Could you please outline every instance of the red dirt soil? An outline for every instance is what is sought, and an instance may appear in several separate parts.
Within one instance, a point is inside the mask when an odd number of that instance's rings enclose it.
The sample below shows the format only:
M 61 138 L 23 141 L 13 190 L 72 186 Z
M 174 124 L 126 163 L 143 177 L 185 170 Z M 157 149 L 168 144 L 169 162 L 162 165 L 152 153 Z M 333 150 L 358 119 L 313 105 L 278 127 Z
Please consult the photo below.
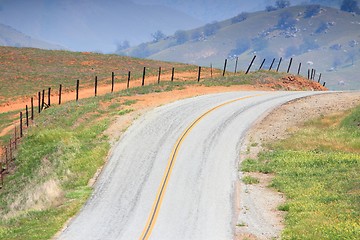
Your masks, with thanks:
M 310 81 L 301 77 L 295 76 L 291 76 L 283 77 L 280 81 L 278 80 L 267 78 L 265 83 L 260 85 L 242 85 L 245 89 L 249 88 L 253 89 L 270 90 L 278 89 L 289 90 L 309 90 L 326 91 L 327 89 L 316 82 Z M 5 103 L 0 105 L 0 113 L 24 109 L 26 105 L 30 106 L 30 99 L 20 98 L 17 100 Z M 88 98 L 94 96 L 94 87 L 81 88 L 80 86 L 79 95 L 80 99 Z M 68 90 L 64 89 L 61 99 L 62 103 L 70 101 L 75 99 L 75 90 Z M 111 85 L 99 85 L 97 89 L 97 95 L 103 95 L 110 92 L 111 88 Z M 194 78 L 193 73 L 188 73 L 186 72 L 176 75 L 181 77 L 181 81 L 185 81 Z M 157 84 L 157 76 L 150 76 L 146 78 L 146 84 Z M 115 83 L 114 91 L 126 89 L 126 83 Z M 130 87 L 134 87 L 141 86 L 141 79 L 131 80 Z M 58 102 L 58 93 L 54 93 L 50 96 L 52 97 L 52 102 Z M 171 75 L 164 75 L 161 79 L 170 79 Z M 34 105 L 36 105 L 37 98 L 34 98 Z M 195 86 L 197 87 L 208 88 L 203 86 Z M 190 87 L 194 89 L 194 86 Z M 229 90 L 229 87 L 225 88 Z

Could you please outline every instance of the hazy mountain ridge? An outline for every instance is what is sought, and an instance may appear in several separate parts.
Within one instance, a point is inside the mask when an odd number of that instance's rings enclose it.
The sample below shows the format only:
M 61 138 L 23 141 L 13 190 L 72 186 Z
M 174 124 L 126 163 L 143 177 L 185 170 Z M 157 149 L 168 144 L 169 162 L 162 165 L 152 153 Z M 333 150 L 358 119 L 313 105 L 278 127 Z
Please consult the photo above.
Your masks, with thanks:
M 54 50 L 59 49 L 65 49 L 62 46 L 35 39 L 22 33 L 11 27 L 0 23 L 0 46 L 24 47 L 37 48 Z
M 276 0 L 259 0 L 255 1 L 241 0 L 194 0 L 190 1 L 172 0 L 134 0 L 134 2 L 142 4 L 158 4 L 173 8 L 177 10 L 185 12 L 192 16 L 200 19 L 205 22 L 210 23 L 214 21 L 218 21 L 227 19 L 238 14 L 242 12 L 251 12 L 260 11 L 264 10 L 267 6 L 275 5 Z M 292 6 L 306 4 L 320 4 L 324 6 L 335 7 L 339 8 L 342 0 L 291 0 L 290 3 Z
M 270 65 L 271 59 L 283 57 L 286 62 L 293 56 L 297 65 L 300 60 L 303 64 L 303 68 L 314 68 L 323 73 L 323 77 L 328 81 L 328 85 L 335 89 L 343 88 L 347 89 L 352 88 L 360 89 L 360 83 L 356 80 L 357 76 L 356 66 L 360 65 L 360 15 L 356 15 L 346 12 L 331 8 L 311 5 L 292 7 L 269 12 L 265 11 L 241 15 L 225 21 L 184 32 L 180 35 L 171 36 L 164 40 L 153 43 L 143 44 L 137 48 L 130 49 L 125 53 L 132 56 L 140 50 L 145 50 L 149 58 L 160 60 L 175 61 L 203 65 L 212 63 L 220 68 L 225 58 L 232 59 L 239 56 L 239 66 L 246 66 L 251 58 L 255 53 L 260 58 L 267 58 L 266 67 Z M 314 63 L 314 65 L 306 65 L 306 63 Z
M 114 52 L 118 43 L 127 40 L 133 45 L 146 41 L 151 40 L 151 34 L 158 30 L 162 31 L 166 34 L 172 34 L 178 29 L 191 29 L 204 23 L 184 13 L 164 6 L 156 5 L 147 6 L 136 4 L 129 0 L 116 1 L 106 0 L 80 0 L 75 2 L 70 0 L 54 1 L 48 0 L 20 1 L 4 0 L 0 2 L 1 15 L 0 13 L 0 22 L 11 26 L 28 35 L 46 41 L 58 43 L 72 50 L 81 51 L 89 51 Z

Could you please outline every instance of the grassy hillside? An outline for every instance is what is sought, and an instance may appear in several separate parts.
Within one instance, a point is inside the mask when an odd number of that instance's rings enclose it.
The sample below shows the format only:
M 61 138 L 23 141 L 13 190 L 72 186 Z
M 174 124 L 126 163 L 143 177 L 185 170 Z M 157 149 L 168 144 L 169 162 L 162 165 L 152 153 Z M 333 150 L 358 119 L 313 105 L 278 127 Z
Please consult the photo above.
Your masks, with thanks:
M 279 210 L 287 212 L 285 223 L 286 227 L 282 234 L 282 239 L 360 239 L 360 226 L 359 222 L 360 212 L 360 194 L 359 190 L 360 166 L 360 106 L 352 111 L 329 116 L 324 116 L 319 119 L 310 122 L 293 136 L 287 139 L 270 145 L 270 151 L 261 154 L 258 160 L 248 159 L 242 163 L 242 170 L 247 172 L 275 173 L 271 186 L 286 194 L 287 202 L 279 206 Z
M 240 67 L 245 69 L 253 54 L 258 55 L 257 66 L 259 66 L 263 58 L 267 59 L 265 66 L 269 66 L 272 59 L 282 57 L 287 61 L 294 56 L 296 66 L 301 61 L 303 65 L 303 74 L 306 74 L 307 68 L 313 68 L 322 73 L 328 84 L 333 89 L 360 89 L 359 81 L 353 78 L 360 63 L 360 15 L 356 15 L 331 8 L 314 5 L 310 6 L 297 6 L 269 12 L 265 11 L 253 13 L 243 13 L 231 19 L 189 31 L 184 31 L 155 43 L 143 44 L 136 48 L 129 49 L 122 54 L 147 56 L 149 58 L 198 64 L 207 66 L 211 63 L 220 68 L 225 58 L 233 59 L 239 57 Z
M 132 71 L 132 78 L 138 78 L 142 75 L 143 67 L 147 67 L 147 75 L 156 75 L 159 67 L 163 67 L 163 73 L 170 73 L 173 66 L 180 71 L 185 71 L 189 69 L 194 69 L 194 66 L 183 64 L 168 63 L 157 61 L 132 58 L 115 55 L 108 55 L 84 52 L 52 51 L 36 49 L 24 48 L 0 47 L 0 87 L 0 104 L 21 97 L 29 97 L 44 89 L 51 87 L 58 90 L 59 84 L 63 84 L 64 90 L 70 87 L 74 89 L 77 78 L 84 87 L 93 85 L 95 76 L 98 76 L 99 84 L 111 83 L 111 72 L 115 73 L 117 82 L 126 80 L 128 71 Z

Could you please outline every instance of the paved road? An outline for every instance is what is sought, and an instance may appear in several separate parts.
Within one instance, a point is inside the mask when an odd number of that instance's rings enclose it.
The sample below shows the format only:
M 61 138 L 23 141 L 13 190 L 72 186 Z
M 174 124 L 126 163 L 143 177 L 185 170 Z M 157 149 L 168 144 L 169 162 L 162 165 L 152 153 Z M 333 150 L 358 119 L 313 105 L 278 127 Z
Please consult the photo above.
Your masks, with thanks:
M 261 115 L 281 104 L 293 99 L 315 94 L 315 92 L 234 92 L 202 96 L 180 101 L 157 108 L 141 117 L 127 130 L 115 148 L 113 154 L 95 186 L 94 193 L 82 210 L 70 223 L 59 238 L 72 240 L 81 239 L 154 239 L 158 240 L 193 239 L 232 239 L 234 227 L 234 186 L 237 176 L 237 163 L 240 151 L 240 147 L 246 131 Z

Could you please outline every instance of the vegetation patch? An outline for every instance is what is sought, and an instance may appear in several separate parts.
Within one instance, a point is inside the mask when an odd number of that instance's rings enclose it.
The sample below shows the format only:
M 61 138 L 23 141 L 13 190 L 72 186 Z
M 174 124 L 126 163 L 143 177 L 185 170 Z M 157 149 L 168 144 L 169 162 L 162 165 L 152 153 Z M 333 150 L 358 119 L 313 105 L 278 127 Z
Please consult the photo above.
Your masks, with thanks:
M 259 179 L 256 178 L 251 176 L 244 176 L 242 179 L 242 181 L 246 184 L 250 184 L 248 185 L 252 184 L 256 184 L 259 183 Z
M 118 115 L 124 115 L 133 111 L 135 110 L 132 109 L 122 109 L 124 110 L 120 110 L 118 113 Z
M 360 130 L 359 126 L 360 116 L 360 106 L 343 118 L 344 114 L 337 114 L 320 118 L 306 124 L 305 128 L 289 138 L 269 145 L 270 150 L 259 155 L 259 159 L 246 159 L 242 165 L 242 170 L 252 172 L 273 172 L 276 176 L 272 181 L 271 186 L 285 193 L 287 199 L 286 203 L 278 207 L 279 210 L 287 211 L 286 226 L 282 239 L 360 239 L 360 224 L 358 220 L 360 216 L 360 187 L 359 183 L 360 175 Z

